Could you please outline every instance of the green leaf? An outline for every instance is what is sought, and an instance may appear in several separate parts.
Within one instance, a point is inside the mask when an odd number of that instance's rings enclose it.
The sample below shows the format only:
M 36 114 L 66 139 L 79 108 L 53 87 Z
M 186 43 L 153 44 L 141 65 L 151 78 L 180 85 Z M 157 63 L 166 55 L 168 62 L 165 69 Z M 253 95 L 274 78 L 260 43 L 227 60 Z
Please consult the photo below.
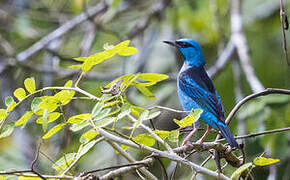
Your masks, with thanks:
M 25 87 L 28 92 L 31 93 L 35 92 L 36 89 L 35 82 L 34 78 L 27 78 L 26 80 L 25 78 L 24 85 Z
M 131 105 L 129 103 L 125 103 L 121 108 L 121 112 L 118 114 L 117 119 L 121 119 L 127 115 L 131 113 Z
M 55 112 L 54 113 L 50 113 L 48 116 L 48 123 L 52 122 L 58 119 L 62 114 L 63 113 Z M 42 124 L 43 122 L 43 117 L 39 117 L 36 121 L 37 124 Z
M 253 163 L 257 166 L 265 166 L 270 165 L 276 163 L 280 161 L 279 159 L 268 158 L 264 157 L 256 157 L 255 159 L 254 157 Z
M 155 143 L 155 139 L 151 136 L 147 134 L 141 134 L 137 135 L 134 139 L 134 141 L 140 144 L 142 144 L 150 147 L 154 145 Z
M 189 115 L 188 115 L 184 118 L 182 120 L 178 120 L 174 119 L 173 121 L 182 128 L 189 126 L 190 126 L 200 118 L 200 116 L 202 113 L 203 112 L 202 109 L 194 109 L 194 111 L 191 111 Z
M 9 96 L 5 98 L 5 104 L 7 107 L 7 113 L 11 111 L 15 108 L 17 104 L 14 100 L 13 97 Z
M 97 131 L 93 130 L 90 130 L 88 131 L 83 134 L 82 135 L 80 138 L 80 143 L 87 143 L 88 142 L 92 139 L 96 137 L 99 133 Z
M 42 101 L 42 99 L 38 97 L 35 97 L 32 101 L 31 106 L 31 110 L 35 113 L 41 109 L 38 107 L 39 105 Z
M 241 166 L 237 169 L 236 169 L 234 173 L 232 174 L 231 179 L 235 178 L 240 175 L 245 171 L 250 168 L 253 164 L 251 163 L 247 163 Z
M 80 153 L 79 152 L 78 156 L 81 156 L 85 154 L 93 147 L 94 147 L 97 142 L 97 140 L 94 140 L 88 143 L 82 147 Z
M 85 113 L 77 115 L 71 117 L 68 119 L 68 123 L 79 123 L 83 121 L 89 121 L 87 120 L 91 119 L 91 114 L 89 113 Z
M 46 139 L 47 139 L 51 137 L 51 136 L 55 134 L 63 128 L 66 124 L 67 123 L 61 123 L 63 124 L 59 124 L 55 126 L 51 129 L 41 138 Z
M 179 135 L 179 131 L 177 130 L 173 130 L 172 132 L 171 130 L 168 136 L 168 140 L 172 142 L 178 142 L 179 138 L 178 140 Z
M 169 136 L 170 132 L 171 131 L 157 130 L 152 131 L 162 139 L 164 140 Z
M 48 118 L 49 116 L 48 109 L 45 109 L 42 116 L 42 128 L 44 132 L 46 132 L 48 127 Z
M 33 112 L 31 111 L 27 111 L 19 120 L 15 122 L 15 126 L 20 126 L 27 122 L 31 117 L 33 114 Z
M 78 131 L 90 125 L 89 124 L 88 122 L 82 122 L 80 123 L 75 123 L 71 125 L 70 130 L 74 132 Z
M 1 120 L 5 119 L 8 115 L 7 111 L 5 110 L 7 109 L 0 109 L 0 120 Z
M 100 119 L 96 121 L 95 122 L 95 126 L 98 127 L 104 127 L 108 125 L 117 120 L 117 118 L 115 117 L 108 117 L 106 118 Z
M 15 90 L 13 94 L 14 94 L 14 95 L 19 101 L 23 100 L 26 96 L 26 93 L 24 89 L 23 88 L 19 88 Z
M 76 153 L 70 153 L 66 154 L 63 156 L 52 165 L 52 168 L 56 170 L 57 171 L 64 169 L 70 165 L 74 160 L 76 156 Z
M 103 103 L 97 102 L 92 111 L 92 118 L 96 117 L 101 111 L 104 105 Z
M 105 116 L 106 118 L 109 113 L 110 113 L 111 109 L 112 108 L 107 108 L 105 109 L 104 109 L 95 116 L 93 120 L 95 121 L 101 119 L 105 118 Z
M 14 97 L 8 96 L 5 98 L 5 104 L 8 108 L 13 102 L 15 102 L 13 98 Z
M 136 84 L 137 89 L 144 95 L 147 97 L 151 98 L 156 100 L 157 99 L 154 95 L 149 89 L 144 86 L 142 86 L 138 84 L 137 86 Z
M 0 139 L 6 137 L 10 136 L 14 130 L 15 124 L 14 126 L 14 122 L 11 122 L 9 123 L 4 126 L 0 135 Z

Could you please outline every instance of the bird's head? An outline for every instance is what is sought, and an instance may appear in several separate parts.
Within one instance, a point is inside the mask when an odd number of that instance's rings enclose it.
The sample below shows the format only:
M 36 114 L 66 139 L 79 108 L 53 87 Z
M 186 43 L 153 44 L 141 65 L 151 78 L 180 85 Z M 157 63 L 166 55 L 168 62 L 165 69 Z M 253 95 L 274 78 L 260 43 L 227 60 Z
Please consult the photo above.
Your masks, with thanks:
M 201 66 L 204 66 L 205 62 L 203 53 L 201 47 L 195 40 L 189 39 L 178 39 L 180 40 L 172 41 L 162 41 L 177 48 L 180 51 L 184 58 L 185 62 L 191 64 L 189 65 L 197 67 Z

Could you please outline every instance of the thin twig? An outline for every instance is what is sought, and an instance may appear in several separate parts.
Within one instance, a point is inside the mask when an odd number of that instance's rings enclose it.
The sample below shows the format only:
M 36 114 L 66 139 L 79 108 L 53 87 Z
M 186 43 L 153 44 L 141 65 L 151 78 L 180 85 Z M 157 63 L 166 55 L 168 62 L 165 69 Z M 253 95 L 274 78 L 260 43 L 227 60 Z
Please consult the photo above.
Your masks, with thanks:
M 244 104 L 250 100 L 256 98 L 256 97 L 265 96 L 271 94 L 283 94 L 290 95 L 290 90 L 282 89 L 270 88 L 268 88 L 260 92 L 252 94 L 248 96 L 243 99 L 237 104 L 235 106 L 225 120 L 226 124 L 229 124 L 231 120 L 236 113 L 241 107 Z
M 222 69 L 224 69 L 227 63 L 230 59 L 235 49 L 232 38 L 231 37 L 225 48 L 220 55 L 216 61 L 215 65 L 214 65 L 207 70 L 208 75 L 212 78 L 218 74 Z
M 288 55 L 287 46 L 287 42 L 285 30 L 286 28 L 285 29 L 285 24 L 288 23 L 287 15 L 286 14 L 284 8 L 283 0 L 280 0 L 280 19 L 281 29 L 283 41 L 283 51 L 285 55 L 286 63 L 287 61 L 288 66 L 290 66 L 290 63 Z M 288 25 L 289 27 L 289 24 Z
M 49 43 L 53 40 L 59 38 L 64 35 L 78 25 L 91 17 L 99 14 L 103 14 L 108 8 L 108 6 L 106 3 L 102 2 L 91 8 L 86 12 L 84 12 L 70 20 L 65 23 L 61 26 L 42 38 L 42 39 L 38 41 L 27 49 L 19 53 L 16 57 L 16 58 L 19 62 L 23 62 L 29 58 L 31 56 L 37 52 L 45 47 Z

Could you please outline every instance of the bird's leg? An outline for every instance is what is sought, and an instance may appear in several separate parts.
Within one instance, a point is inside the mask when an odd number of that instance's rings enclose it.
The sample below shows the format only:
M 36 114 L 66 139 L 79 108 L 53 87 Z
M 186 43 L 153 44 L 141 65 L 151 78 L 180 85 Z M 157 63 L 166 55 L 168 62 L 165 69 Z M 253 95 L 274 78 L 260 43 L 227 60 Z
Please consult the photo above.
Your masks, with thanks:
M 198 129 L 199 127 L 199 125 L 197 121 L 195 124 L 194 122 L 194 125 L 192 126 L 194 126 L 192 131 L 187 135 L 183 141 L 182 146 L 185 145 L 190 145 L 189 141 L 190 143 L 189 139 L 190 141 L 190 139 Z
M 196 143 L 201 143 L 199 144 L 203 143 L 206 137 L 209 133 L 211 129 L 211 128 L 208 124 L 206 132 L 204 134 Z

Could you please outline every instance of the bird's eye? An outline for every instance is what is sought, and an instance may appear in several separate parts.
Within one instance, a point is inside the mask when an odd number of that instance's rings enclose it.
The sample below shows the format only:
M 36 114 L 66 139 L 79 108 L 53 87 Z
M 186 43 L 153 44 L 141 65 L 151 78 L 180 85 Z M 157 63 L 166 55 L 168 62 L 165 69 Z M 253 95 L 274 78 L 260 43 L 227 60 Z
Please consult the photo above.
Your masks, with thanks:
M 182 48 L 193 47 L 192 45 L 186 42 L 177 42 L 180 47 Z

